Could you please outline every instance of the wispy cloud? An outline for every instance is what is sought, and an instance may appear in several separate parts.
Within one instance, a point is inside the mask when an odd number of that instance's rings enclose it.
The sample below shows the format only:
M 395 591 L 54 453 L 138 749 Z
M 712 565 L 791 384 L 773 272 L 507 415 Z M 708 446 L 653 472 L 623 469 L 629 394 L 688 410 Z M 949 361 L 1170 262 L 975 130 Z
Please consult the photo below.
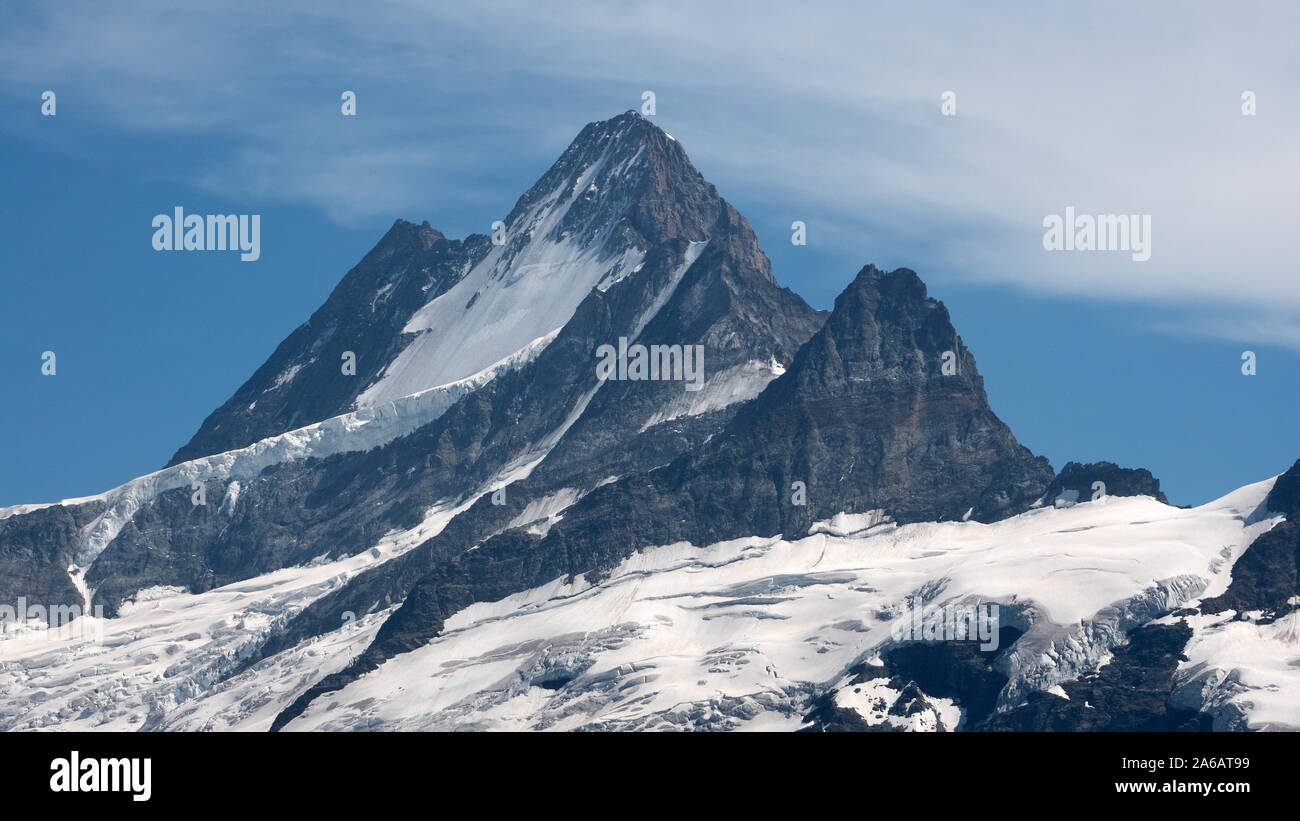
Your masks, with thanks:
M 194 172 L 195 183 L 231 196 L 271 197 L 316 207 L 341 224 L 382 214 L 411 214 L 421 206 L 519 193 L 500 168 L 524 154 L 540 170 L 584 123 L 635 106 L 643 88 L 657 92 L 660 119 L 725 194 L 813 215 L 810 234 L 854 267 L 898 248 L 954 275 L 1059 294 L 1182 305 L 1206 318 L 1225 300 L 1281 341 L 1300 310 L 1292 216 L 1300 162 L 1293 148 L 1300 121 L 1292 40 L 1300 12 L 1288 5 L 1109 4 L 1001 9 L 983 4 L 919 3 L 873 9 L 846 2 L 796 9 L 784 4 L 714 7 L 707 4 L 627 3 L 616 10 L 576 3 L 396 4 L 339 7 L 291 2 L 232 11 L 198 3 L 173 4 L 164 15 L 146 4 L 68 4 L 6 14 L 0 27 L 0 87 L 10 99 L 32 100 L 34 88 L 65 86 L 104 125 L 127 132 L 222 139 Z M 1152 214 L 1151 261 L 1136 264 L 1123 255 L 1044 252 L 1041 219 L 1072 205 L 1082 212 Z M 357 90 L 361 115 L 350 123 L 338 116 L 338 93 Z M 1239 96 L 1247 89 L 1258 95 L 1258 117 L 1241 116 Z M 940 116 L 940 93 L 956 92 L 958 116 Z
M 1300 320 L 1293 315 L 1281 314 L 1248 306 L 1238 306 L 1213 312 L 1205 311 L 1187 312 L 1180 316 L 1158 319 L 1150 325 L 1151 329 L 1172 336 L 1185 336 L 1190 335 L 1224 340 L 1241 344 L 1244 350 L 1254 346 L 1265 345 L 1281 348 L 1300 353 Z

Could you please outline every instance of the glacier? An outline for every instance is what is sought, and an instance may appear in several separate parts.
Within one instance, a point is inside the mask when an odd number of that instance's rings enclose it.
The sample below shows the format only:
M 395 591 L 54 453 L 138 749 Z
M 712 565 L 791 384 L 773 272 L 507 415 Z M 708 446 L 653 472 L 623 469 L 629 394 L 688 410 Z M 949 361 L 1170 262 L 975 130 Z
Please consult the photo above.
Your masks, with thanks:
M 800 729 L 811 700 L 822 693 L 878 722 L 883 682 L 846 692 L 846 671 L 879 655 L 891 642 L 890 626 L 918 596 L 928 604 L 975 600 L 1009 605 L 1028 628 L 1017 649 L 1007 693 L 1047 690 L 1100 664 L 1125 637 L 1115 622 L 1132 604 L 1154 596 L 1165 610 L 1224 590 L 1233 558 L 1280 518 L 1255 515 L 1273 483 L 1266 480 L 1194 509 L 1180 509 L 1143 497 L 1111 497 L 1066 508 L 1039 508 L 996 523 L 950 522 L 897 525 L 878 513 L 837 516 L 803 539 L 743 538 L 700 547 L 684 543 L 640 550 L 599 581 L 565 579 L 455 613 L 440 636 L 313 703 L 287 730 L 592 729 Z M 320 677 L 341 667 L 368 644 L 387 610 L 358 614 L 356 621 L 262 661 L 230 679 L 223 677 L 247 648 L 293 613 L 376 562 L 386 561 L 437 531 L 458 511 L 442 508 L 413 532 L 392 534 L 374 549 L 348 558 L 289 568 L 196 595 L 170 590 L 144 591 L 114 619 L 105 620 L 103 644 L 27 634 L 0 639 L 0 727 L 266 730 L 277 713 Z M 1189 650 L 1188 670 L 1238 670 L 1233 697 L 1249 725 L 1300 726 L 1299 680 L 1285 661 L 1297 654 L 1294 619 L 1266 627 L 1205 617 Z M 894 721 L 907 730 L 957 729 L 961 708 L 928 696 L 936 711 Z M 539 502 L 517 518 L 518 525 L 555 520 L 580 494 L 574 489 Z M 1291 650 L 1279 656 L 1266 642 Z

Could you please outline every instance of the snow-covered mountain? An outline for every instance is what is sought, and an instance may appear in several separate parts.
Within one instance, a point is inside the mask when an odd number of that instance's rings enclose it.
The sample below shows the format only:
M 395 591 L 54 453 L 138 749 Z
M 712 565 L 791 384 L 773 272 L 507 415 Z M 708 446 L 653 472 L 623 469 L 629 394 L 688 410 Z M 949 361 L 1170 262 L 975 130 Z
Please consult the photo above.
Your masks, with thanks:
M 449 240 L 431 227 L 398 220 L 377 246 L 349 273 L 313 317 L 289 336 L 229 401 L 211 415 L 169 464 L 230 450 L 347 412 L 376 407 L 428 392 L 450 394 L 447 405 L 464 394 L 466 379 L 476 387 L 489 375 L 529 362 L 558 333 L 593 288 L 602 291 L 644 267 L 646 259 L 674 240 L 705 244 L 726 204 L 691 165 L 679 143 L 631 111 L 609 121 L 589 124 L 545 175 L 523 195 L 492 236 L 473 235 L 463 241 Z M 346 351 L 354 354 L 358 375 L 340 379 L 341 359 Z
M 1299 585 L 1300 467 L 1192 510 L 1169 506 L 1149 471 L 1070 462 L 1058 476 L 993 414 L 974 357 L 914 271 L 862 268 L 825 315 L 778 285 L 749 225 L 690 164 L 682 145 L 633 111 L 587 127 L 490 235 L 451 241 L 430 226 L 400 221 L 163 469 L 93 497 L 0 509 L 0 600 L 105 609 L 57 635 L 34 620 L 7 624 L 0 642 L 0 728 L 207 729 L 779 729 L 795 730 L 1236 729 L 1300 727 Z M 654 374 L 699 351 L 700 378 L 635 378 L 635 366 L 600 372 L 602 348 L 655 351 Z M 985 614 L 983 637 L 911 630 L 955 613 Z

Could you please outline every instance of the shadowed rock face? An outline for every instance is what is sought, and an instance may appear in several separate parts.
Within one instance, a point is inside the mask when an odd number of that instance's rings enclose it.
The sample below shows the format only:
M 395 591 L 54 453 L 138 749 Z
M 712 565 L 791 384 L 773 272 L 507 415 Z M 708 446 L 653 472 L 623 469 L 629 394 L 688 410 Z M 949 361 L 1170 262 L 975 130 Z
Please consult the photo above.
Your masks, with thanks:
M 1053 474 L 1046 460 L 1032 455 L 991 411 L 974 358 L 962 345 L 942 303 L 928 297 L 923 282 L 909 269 L 885 272 L 868 265 L 836 300 L 834 312 L 820 332 L 802 349 L 787 374 L 738 415 L 729 428 L 733 438 L 762 463 L 783 501 L 779 532 L 800 536 L 812 522 L 845 512 L 881 509 L 899 522 L 971 518 L 988 522 L 1025 510 L 1041 493 Z M 790 485 L 797 480 L 808 484 L 808 505 L 798 508 L 788 504 Z M 945 357 L 953 366 L 945 371 Z
M 20 597 L 31 603 L 47 607 L 59 605 L 83 605 L 82 597 L 71 582 L 67 569 L 73 563 L 76 541 L 82 529 L 102 511 L 103 505 L 97 501 L 78 505 L 55 505 L 0 519 L 0 603 L 16 608 Z
M 1003 651 L 983 651 L 977 641 L 914 642 L 901 644 L 883 652 L 880 666 L 861 663 L 850 669 L 842 687 L 859 688 L 869 682 L 887 680 L 889 694 L 898 693 L 896 702 L 878 705 L 894 715 L 925 709 L 934 710 L 929 698 L 951 699 L 961 708 L 962 716 L 959 726 L 941 726 L 941 731 L 968 731 L 979 726 L 993 712 L 999 693 L 1008 681 L 1000 660 L 1013 646 L 1022 633 L 1014 628 L 1004 627 L 999 630 L 998 645 Z M 805 717 L 805 732 L 888 732 L 901 730 L 886 723 L 870 723 L 858 711 L 836 706 L 836 690 L 832 689 L 814 699 Z
M 932 709 L 930 699 L 951 699 L 962 711 L 960 726 L 941 729 L 971 732 L 1066 732 L 1089 731 L 1122 732 L 1164 732 L 1205 730 L 1206 716 L 1168 704 L 1182 650 L 1193 633 L 1184 621 L 1169 625 L 1146 625 L 1129 632 L 1127 644 L 1116 648 L 1110 660 L 1101 667 L 1060 685 L 1065 696 L 1045 691 L 1030 692 L 1025 703 L 1003 712 L 993 712 L 1000 692 L 1008 682 L 1005 661 L 1020 633 L 1015 629 L 1003 627 L 999 642 L 1002 652 L 983 652 L 976 641 L 908 642 L 884 652 L 880 666 L 857 664 L 839 689 L 866 686 L 868 682 L 888 681 L 887 694 L 898 693 L 890 712 Z M 896 728 L 882 722 L 869 722 L 857 711 L 837 706 L 834 688 L 814 699 L 806 716 L 806 731 L 890 731 Z
M 970 510 L 974 518 L 989 521 L 1022 511 L 1041 495 L 1052 475 L 1046 460 L 1028 453 L 989 409 L 973 357 L 965 349 L 956 354 L 957 373 L 943 374 L 943 353 L 960 347 L 943 305 L 927 297 L 921 280 L 905 268 L 889 274 L 868 266 L 836 301 L 835 309 L 821 330 L 802 348 L 788 371 L 740 411 L 721 434 L 666 468 L 598 489 L 578 504 L 551 538 L 571 555 L 601 545 L 620 544 L 629 550 L 685 540 L 699 545 L 744 535 L 803 535 L 812 523 L 843 512 L 882 510 L 900 522 L 961 518 Z M 797 481 L 806 486 L 806 504 L 796 504 Z M 587 572 L 576 565 L 565 572 Z
M 1069 501 L 1088 501 L 1094 493 L 1094 483 L 1100 481 L 1105 485 L 1105 494 L 1116 496 L 1149 496 L 1168 505 L 1168 500 L 1160 489 L 1160 482 L 1147 469 L 1130 469 L 1122 468 L 1113 463 L 1106 461 L 1087 464 L 1068 462 L 1052 482 L 1044 496 L 1044 503 L 1050 506 L 1065 493 Z

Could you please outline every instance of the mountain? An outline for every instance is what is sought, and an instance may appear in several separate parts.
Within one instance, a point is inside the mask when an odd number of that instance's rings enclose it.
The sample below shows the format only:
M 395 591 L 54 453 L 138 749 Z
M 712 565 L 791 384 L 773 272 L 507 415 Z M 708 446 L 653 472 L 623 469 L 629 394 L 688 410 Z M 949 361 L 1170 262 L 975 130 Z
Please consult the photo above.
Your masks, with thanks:
M 172 458 L 171 465 L 247 445 L 361 407 L 372 407 L 430 390 L 453 390 L 457 383 L 515 359 L 560 329 L 592 288 L 604 291 L 644 265 L 647 256 L 670 241 L 704 242 L 726 206 L 690 163 L 681 145 L 633 111 L 609 121 L 589 124 L 549 170 L 517 203 L 504 220 L 498 240 L 475 234 L 463 242 L 448 239 L 425 223 L 419 227 L 400 219 L 374 249 L 351 270 L 318 311 L 283 342 L 267 362 L 228 400 Z M 342 356 L 349 351 L 356 355 L 356 376 L 342 376 Z
M 1296 693 L 1295 469 L 1195 509 L 1169 507 L 1154 475 L 1108 463 L 1068 463 L 1058 476 L 993 413 L 973 355 L 915 271 L 863 267 L 825 313 L 778 284 L 749 224 L 693 167 L 681 144 L 634 111 L 586 127 L 491 233 L 452 241 L 429 225 L 400 221 L 161 470 L 90 498 L 0 509 L 0 594 L 61 606 L 103 606 L 103 616 L 77 620 L 84 633 L 35 644 L 36 621 L 16 625 L 19 641 L 0 641 L 0 727 L 135 729 L 788 729 L 833 730 L 1178 729 L 1300 725 L 1281 693 Z M 913 614 L 996 605 L 995 642 L 898 636 Z
M 294 641 L 333 623 L 368 599 L 403 603 L 381 629 L 374 645 L 349 669 L 303 697 L 307 700 L 439 634 L 449 616 L 477 601 L 494 600 L 561 577 L 603 573 L 636 550 L 684 541 L 701 545 L 744 536 L 805 533 L 815 520 L 838 513 L 880 512 L 898 521 L 958 518 L 978 508 L 980 518 L 994 519 L 1025 509 L 1042 494 L 1053 476 L 1049 464 L 1026 451 L 989 409 L 972 355 L 963 352 L 951 377 L 943 373 L 944 346 L 960 347 L 943 305 L 929 298 L 916 275 L 907 269 L 887 274 L 869 265 L 837 300 L 830 318 L 795 357 L 791 367 L 742 408 L 723 430 L 666 465 L 604 483 L 563 511 L 563 519 L 540 533 L 517 527 L 493 536 L 466 553 L 461 532 L 449 530 L 392 566 L 378 568 L 347 590 L 316 603 L 299 621 L 312 624 L 308 630 L 289 629 Z M 797 482 L 803 483 L 805 498 L 796 502 Z
M 584 494 L 616 469 L 639 470 L 670 459 L 713 433 L 735 408 L 778 375 L 823 318 L 776 282 L 749 226 L 695 171 L 678 143 L 633 112 L 589 126 L 509 214 L 504 245 L 473 237 L 456 247 L 431 230 L 399 223 L 344 281 L 313 319 L 288 338 L 249 384 L 271 381 L 281 413 L 261 418 L 243 412 L 248 385 L 213 415 L 191 444 L 236 430 L 278 431 L 305 407 L 338 409 L 350 401 L 356 409 L 231 450 L 182 462 L 89 500 L 88 523 L 75 532 L 44 531 L 47 541 L 60 544 L 56 577 L 71 563 L 110 614 L 141 589 L 172 585 L 198 592 L 294 564 L 366 551 L 392 531 L 420 533 L 429 518 L 473 500 L 495 485 L 541 473 L 531 486 L 538 496 Z M 327 349 L 347 326 L 381 338 L 397 327 L 407 312 L 453 316 L 439 328 L 486 326 L 480 333 L 497 338 L 498 350 L 469 352 L 457 371 L 441 360 L 427 381 L 402 364 L 402 353 L 374 371 L 370 386 L 333 368 L 318 372 L 332 395 L 315 380 L 267 376 L 296 364 L 294 350 Z M 674 382 L 601 383 L 594 372 L 593 350 L 620 337 L 651 344 L 706 345 L 708 378 L 693 392 Z M 449 254 L 456 248 L 489 249 L 463 276 L 438 279 L 440 292 L 416 310 L 404 302 L 430 280 L 414 276 L 422 254 Z M 352 321 L 395 292 L 407 308 L 373 327 Z M 390 380 L 405 380 L 413 394 L 368 406 L 365 395 L 385 390 Z M 521 510 L 504 507 L 478 519 L 488 529 L 506 524 Z M 430 330 L 405 341 L 429 351 L 439 334 Z M 62 590 L 63 601 L 81 604 L 82 594 L 69 582 Z M 527 508 L 529 488 L 519 484 L 509 498 Z M 212 503 L 193 505 L 195 486 L 202 484 Z M 523 347 L 474 372 L 519 340 Z M 427 384 L 471 371 L 474 375 L 429 388 Z M 491 321 L 504 311 L 510 322 Z

